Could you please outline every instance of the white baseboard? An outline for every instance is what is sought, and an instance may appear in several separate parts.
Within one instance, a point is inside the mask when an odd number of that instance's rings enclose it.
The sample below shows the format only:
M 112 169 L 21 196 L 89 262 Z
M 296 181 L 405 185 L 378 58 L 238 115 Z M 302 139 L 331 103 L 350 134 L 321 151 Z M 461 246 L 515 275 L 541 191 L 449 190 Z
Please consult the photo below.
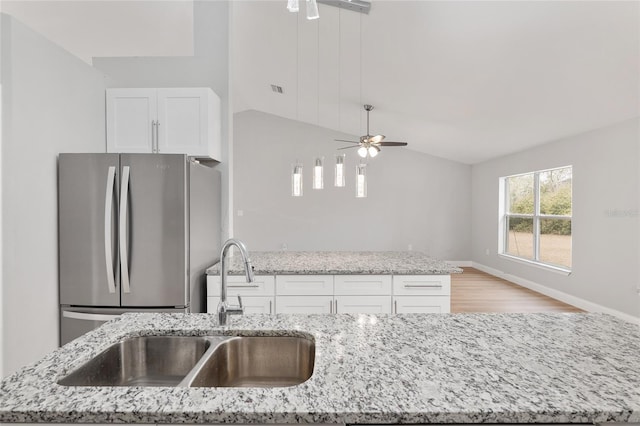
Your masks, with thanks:
M 449 260 L 445 262 L 459 267 L 471 267 L 473 266 L 473 262 L 471 261 L 459 261 Z
M 609 314 L 629 322 L 640 325 L 640 317 L 633 316 L 620 311 L 609 308 L 578 297 L 569 294 L 540 284 L 517 276 L 505 273 L 504 272 L 476 262 L 471 262 L 473 267 L 489 274 L 506 280 L 563 302 L 572 305 L 589 312 L 595 312 Z

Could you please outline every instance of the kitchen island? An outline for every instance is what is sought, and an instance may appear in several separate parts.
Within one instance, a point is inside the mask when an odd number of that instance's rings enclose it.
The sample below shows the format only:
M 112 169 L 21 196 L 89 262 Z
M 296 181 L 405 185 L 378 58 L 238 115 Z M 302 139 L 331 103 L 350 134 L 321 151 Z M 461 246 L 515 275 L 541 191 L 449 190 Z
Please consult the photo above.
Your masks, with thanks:
M 254 269 L 254 273 L 258 275 L 378 275 L 448 275 L 454 273 L 463 273 L 461 269 L 441 260 L 435 259 L 421 252 L 405 251 L 383 251 L 379 252 L 363 251 L 251 251 L 250 255 Z M 239 256 L 234 256 L 229 264 L 229 275 L 240 275 L 244 273 L 244 267 Z M 207 269 L 207 275 L 219 275 L 219 263 Z
M 466 423 L 571 423 L 640 422 L 640 333 L 638 326 L 607 315 L 587 314 L 331 315 L 249 315 L 232 318 L 228 327 L 219 328 L 214 314 L 125 314 L 59 349 L 5 379 L 0 386 L 0 422 L 99 423 L 355 423 L 367 424 Z M 311 378 L 298 386 L 273 388 L 91 387 L 60 386 L 57 381 L 115 342 L 131 336 L 164 335 L 310 335 L 315 341 L 315 366 Z
M 244 278 L 244 265 L 238 255 L 229 262 L 229 297 L 241 296 L 246 307 L 246 313 L 331 314 L 339 313 L 368 314 L 401 313 L 450 313 L 451 274 L 462 273 L 462 269 L 431 257 L 423 253 L 410 251 L 366 252 L 343 251 L 305 252 L 282 251 L 278 252 L 250 252 L 256 281 L 248 285 Z M 207 312 L 215 312 L 220 300 L 220 290 L 219 263 L 207 269 Z

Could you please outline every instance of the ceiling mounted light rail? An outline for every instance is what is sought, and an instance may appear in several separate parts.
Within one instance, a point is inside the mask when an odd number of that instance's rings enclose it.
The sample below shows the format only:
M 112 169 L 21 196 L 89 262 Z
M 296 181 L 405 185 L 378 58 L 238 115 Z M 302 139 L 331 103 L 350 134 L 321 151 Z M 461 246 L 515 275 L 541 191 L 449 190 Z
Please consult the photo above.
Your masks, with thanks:
M 354 11 L 361 13 L 368 14 L 371 7 L 371 2 L 364 0 L 305 0 L 307 19 L 311 20 L 319 18 L 318 3 Z M 291 12 L 299 13 L 299 0 L 288 0 L 287 5 L 287 9 Z

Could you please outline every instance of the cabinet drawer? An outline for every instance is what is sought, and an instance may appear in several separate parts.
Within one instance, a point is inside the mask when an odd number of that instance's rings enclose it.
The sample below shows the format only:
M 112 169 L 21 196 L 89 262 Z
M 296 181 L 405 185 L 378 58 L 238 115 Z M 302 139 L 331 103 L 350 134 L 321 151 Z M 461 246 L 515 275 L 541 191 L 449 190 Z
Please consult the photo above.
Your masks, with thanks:
M 394 298 L 393 309 L 394 313 L 449 313 L 450 311 L 450 296 L 396 296 Z
M 245 296 L 274 296 L 275 280 L 273 276 L 255 276 L 253 283 L 247 283 L 245 275 L 239 276 L 227 276 L 227 289 L 228 297 L 234 297 L 238 295 Z M 207 278 L 207 296 L 221 296 L 220 275 L 209 275 Z
M 334 277 L 335 295 L 391 295 L 392 279 L 390 275 L 337 275 Z
M 333 296 L 278 296 L 276 299 L 276 313 L 295 314 L 326 314 L 333 313 Z
M 334 287 L 334 279 L 332 275 L 278 275 L 276 278 L 276 295 L 333 295 Z
M 275 302 L 274 297 L 268 297 L 262 296 L 254 297 L 248 296 L 250 297 L 242 297 L 242 300 L 245 314 L 270 314 L 274 313 Z M 217 313 L 217 307 L 220 301 L 220 297 L 214 296 L 209 296 L 207 299 L 207 313 Z M 237 305 L 238 303 L 237 297 L 228 297 L 228 302 L 233 305 Z
M 450 275 L 425 275 L 405 276 L 393 276 L 393 295 L 450 295 Z
M 334 313 L 367 314 L 378 314 L 391 313 L 391 296 L 360 296 L 337 296 L 335 299 L 335 304 Z

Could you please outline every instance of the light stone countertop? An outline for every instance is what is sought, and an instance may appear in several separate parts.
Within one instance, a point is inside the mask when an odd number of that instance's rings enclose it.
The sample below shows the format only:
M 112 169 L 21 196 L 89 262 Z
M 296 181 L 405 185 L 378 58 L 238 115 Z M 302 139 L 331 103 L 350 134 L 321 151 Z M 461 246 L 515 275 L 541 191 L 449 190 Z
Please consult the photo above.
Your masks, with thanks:
M 135 423 L 361 423 L 365 424 L 422 423 L 567 423 L 640 422 L 640 331 L 638 326 L 604 314 L 449 314 L 395 315 L 248 315 L 232 318 L 229 328 L 219 329 L 213 314 L 126 314 L 58 349 L 0 382 L 0 422 Z M 308 332 L 316 341 L 316 357 L 313 377 L 299 386 L 278 388 L 63 387 L 55 382 L 112 344 L 128 336 L 153 335 L 285 335 Z
M 276 251 L 272 252 L 249 252 L 256 275 L 283 275 L 300 274 L 311 275 L 315 274 L 338 275 L 366 274 L 377 275 L 448 275 L 454 273 L 463 273 L 461 269 L 445 262 L 432 258 L 421 252 L 406 251 L 370 252 L 340 251 L 319 251 L 315 252 L 295 251 Z M 229 274 L 235 275 L 244 274 L 244 266 L 241 261 L 241 256 L 237 254 L 231 258 L 229 265 Z M 219 262 L 206 270 L 208 275 L 219 274 Z

